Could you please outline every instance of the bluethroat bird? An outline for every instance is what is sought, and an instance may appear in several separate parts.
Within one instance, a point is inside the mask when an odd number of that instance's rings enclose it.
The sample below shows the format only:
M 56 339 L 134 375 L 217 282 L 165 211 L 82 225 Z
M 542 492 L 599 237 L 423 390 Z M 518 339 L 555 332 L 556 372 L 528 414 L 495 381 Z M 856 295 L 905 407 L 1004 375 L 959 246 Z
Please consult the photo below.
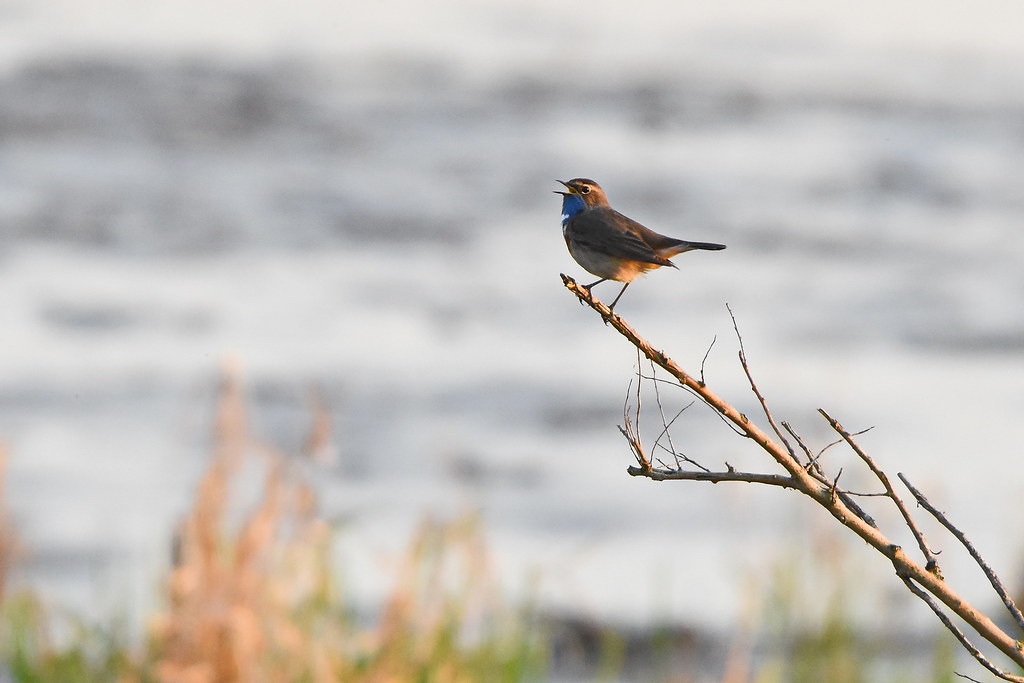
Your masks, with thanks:
M 563 196 L 561 221 L 564 236 L 569 252 L 580 266 L 602 279 L 584 287 L 588 291 L 595 285 L 608 280 L 624 282 L 624 286 L 609 307 L 611 311 L 628 286 L 635 278 L 649 270 L 665 266 L 676 267 L 668 258 L 693 250 L 721 250 L 727 247 L 721 244 L 681 240 L 657 233 L 611 208 L 604 191 L 595 181 L 583 177 L 559 182 L 568 190 L 554 192 Z

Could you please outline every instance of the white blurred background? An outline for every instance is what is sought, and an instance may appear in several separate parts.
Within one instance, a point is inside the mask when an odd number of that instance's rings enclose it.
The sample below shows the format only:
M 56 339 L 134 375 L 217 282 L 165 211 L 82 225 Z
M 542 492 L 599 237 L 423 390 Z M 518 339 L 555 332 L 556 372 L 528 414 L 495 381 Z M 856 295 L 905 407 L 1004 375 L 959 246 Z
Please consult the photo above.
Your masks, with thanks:
M 784 491 L 631 480 L 629 451 L 616 430 L 636 354 L 561 288 L 559 271 L 590 281 L 569 258 L 560 235 L 556 178 L 591 177 L 602 183 L 615 207 L 661 233 L 729 244 L 727 252 L 682 255 L 679 271 L 658 271 L 631 287 L 616 310 L 691 371 L 717 335 L 706 369 L 708 383 L 752 416 L 757 412 L 738 366 L 726 302 L 736 312 L 755 374 L 776 411 L 820 448 L 833 439 L 815 410 L 823 406 L 852 430 L 876 427 L 860 441 L 890 472 L 903 471 L 964 528 L 1007 580 L 1021 579 L 1020 417 L 1024 404 L 1024 5 L 1004 2 L 698 3 L 676 7 L 660 2 L 174 2 L 0 0 L 0 439 L 10 447 L 8 494 L 28 554 L 16 579 L 88 614 L 144 614 L 168 560 L 168 540 L 205 462 L 217 383 L 225 358 L 243 367 L 255 430 L 283 450 L 298 452 L 311 419 L 310 390 L 323 392 L 338 438 L 316 475 L 326 513 L 342 520 L 351 578 L 370 604 L 381 587 L 378 557 L 401 549 L 421 515 L 481 511 L 498 570 L 511 592 L 536 591 L 545 609 L 637 624 L 663 619 L 727 630 L 736 622 L 745 583 L 791 552 L 825 553 L 827 519 Z M 708 412 L 695 407 L 677 422 L 674 442 L 707 466 L 767 467 Z M 863 599 L 914 622 L 931 617 L 893 588 L 890 568 L 852 541 L 848 558 L 868 582 Z M 949 557 L 946 574 L 984 591 L 969 565 Z M 833 448 L 830 464 L 867 489 L 848 455 Z M 615 284 L 595 292 L 610 301 Z

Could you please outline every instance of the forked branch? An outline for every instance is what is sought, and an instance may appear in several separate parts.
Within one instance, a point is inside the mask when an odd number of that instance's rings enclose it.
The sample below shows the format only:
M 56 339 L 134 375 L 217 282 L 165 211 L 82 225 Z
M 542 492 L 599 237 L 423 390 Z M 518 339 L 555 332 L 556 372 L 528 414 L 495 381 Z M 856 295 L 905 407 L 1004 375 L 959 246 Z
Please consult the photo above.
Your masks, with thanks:
M 604 322 L 614 328 L 654 364 L 719 414 L 735 432 L 755 443 L 784 472 L 740 472 L 727 465 L 725 471 L 695 470 L 684 469 L 679 458 L 675 467 L 656 466 L 639 439 L 639 401 L 635 416 L 626 415 L 626 426 L 620 428 L 639 464 L 628 467 L 629 474 L 657 480 L 683 480 L 763 484 L 797 491 L 807 496 L 891 562 L 897 575 L 917 597 L 925 601 L 966 650 L 985 668 L 1002 679 L 1024 683 L 1024 676 L 1000 669 L 981 653 L 954 622 L 954 614 L 1019 667 L 1024 667 L 1024 619 L 998 578 L 966 537 L 958 530 L 900 475 L 901 479 L 921 506 L 940 521 L 968 551 L 983 570 L 1020 629 L 1015 637 L 1003 630 L 987 615 L 966 601 L 943 579 L 937 559 L 909 510 L 895 490 L 889 477 L 859 446 L 851 433 L 825 412 L 821 413 L 847 446 L 853 450 L 885 490 L 877 495 L 890 500 L 913 535 L 924 560 L 923 566 L 895 543 L 853 499 L 858 494 L 840 487 L 838 474 L 830 478 L 819 465 L 820 453 L 836 444 L 830 444 L 815 455 L 789 424 L 775 419 L 751 372 L 735 318 L 733 322 L 739 345 L 739 360 L 753 392 L 776 439 L 772 438 L 749 418 L 711 390 L 704 381 L 703 371 L 699 380 L 689 374 L 663 351 L 657 349 L 599 300 L 569 277 L 561 275 L 565 287 L 601 315 Z M 799 452 L 791 445 L 786 433 L 796 442 Z M 800 463 L 801 454 L 808 462 Z

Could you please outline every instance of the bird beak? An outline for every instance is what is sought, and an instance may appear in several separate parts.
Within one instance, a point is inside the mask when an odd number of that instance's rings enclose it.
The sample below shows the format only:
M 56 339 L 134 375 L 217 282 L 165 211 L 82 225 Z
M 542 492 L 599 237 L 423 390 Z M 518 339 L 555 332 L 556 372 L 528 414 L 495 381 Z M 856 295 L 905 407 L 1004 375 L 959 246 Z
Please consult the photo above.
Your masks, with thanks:
M 570 192 L 559 191 L 557 190 L 552 192 L 565 196 L 568 196 L 575 193 L 572 187 L 568 185 L 565 181 L 555 180 L 565 186 Z

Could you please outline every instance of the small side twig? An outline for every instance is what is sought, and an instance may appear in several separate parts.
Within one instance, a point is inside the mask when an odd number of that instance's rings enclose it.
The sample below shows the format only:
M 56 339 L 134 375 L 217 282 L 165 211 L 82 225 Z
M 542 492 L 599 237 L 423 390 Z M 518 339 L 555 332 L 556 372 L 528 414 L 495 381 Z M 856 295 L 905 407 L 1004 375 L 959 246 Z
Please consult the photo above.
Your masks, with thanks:
M 797 443 L 808 459 L 807 470 L 815 479 L 824 484 L 829 484 L 828 480 L 818 463 L 818 457 L 813 454 L 803 439 L 795 430 L 790 423 L 783 421 L 781 424 Z M 849 491 L 839 490 L 835 492 L 847 507 L 855 514 L 871 526 L 877 528 L 874 518 L 869 514 L 853 500 L 854 495 L 865 497 L 877 494 L 860 494 Z
M 658 382 L 654 382 L 653 386 L 656 402 L 661 419 L 662 425 L 662 429 L 658 436 L 655 440 L 653 448 L 656 450 L 659 446 L 660 442 L 663 437 L 667 439 L 669 443 L 669 453 L 676 453 L 675 448 L 672 438 L 670 427 L 688 406 L 685 407 L 674 416 L 671 421 L 667 421 L 665 414 Z M 653 363 L 651 363 L 651 375 L 653 379 L 655 373 L 655 369 Z M 641 362 L 639 350 L 637 356 L 638 365 Z
M 713 338 L 711 343 L 705 353 L 703 358 L 701 362 L 700 377 L 700 383 L 705 385 L 705 375 L 704 371 L 706 362 L 717 340 L 717 334 Z
M 725 472 L 717 471 L 702 471 L 659 469 L 644 470 L 643 467 L 631 466 L 626 471 L 632 476 L 642 476 L 656 481 L 677 480 L 703 481 L 712 483 L 729 482 L 740 482 L 760 484 L 792 489 L 798 488 L 797 484 L 791 477 L 784 475 L 741 472 L 731 468 Z
M 927 511 L 961 543 L 982 570 L 997 594 L 1018 626 L 1024 631 L 1024 616 L 1011 598 L 1007 589 L 991 567 L 980 554 L 974 545 L 959 528 L 952 524 L 942 512 L 933 506 L 921 492 L 901 473 L 896 473 L 899 478 L 917 500 L 918 504 Z
M 947 630 L 951 632 L 965 650 L 977 661 L 994 675 L 1001 679 L 1018 683 L 1024 683 L 1024 677 L 1012 674 L 1001 670 L 994 664 L 969 640 L 964 632 L 955 625 L 933 597 L 919 586 L 907 575 L 897 572 L 909 590 L 917 597 L 927 604 Z M 964 678 L 970 678 L 961 674 L 956 674 Z
M 939 568 L 936 554 L 930 549 L 924 536 L 910 512 L 892 486 L 888 477 L 877 465 L 874 461 L 857 443 L 852 436 L 841 424 L 821 408 L 819 412 L 829 424 L 844 440 L 865 464 L 882 484 L 890 498 L 901 514 L 912 533 L 920 549 L 926 560 L 926 569 L 941 578 L 941 572 Z
M 780 425 L 792 436 L 806 456 L 808 460 L 808 466 L 819 470 L 816 459 L 802 438 L 794 429 L 791 424 L 783 420 Z
M 758 388 L 748 365 L 743 342 L 735 316 L 732 311 L 730 306 L 725 304 L 731 318 L 739 346 L 739 360 L 752 390 L 759 402 L 763 412 L 774 432 L 783 444 L 792 458 L 798 459 L 795 451 L 776 422 L 769 408 L 765 398 Z

